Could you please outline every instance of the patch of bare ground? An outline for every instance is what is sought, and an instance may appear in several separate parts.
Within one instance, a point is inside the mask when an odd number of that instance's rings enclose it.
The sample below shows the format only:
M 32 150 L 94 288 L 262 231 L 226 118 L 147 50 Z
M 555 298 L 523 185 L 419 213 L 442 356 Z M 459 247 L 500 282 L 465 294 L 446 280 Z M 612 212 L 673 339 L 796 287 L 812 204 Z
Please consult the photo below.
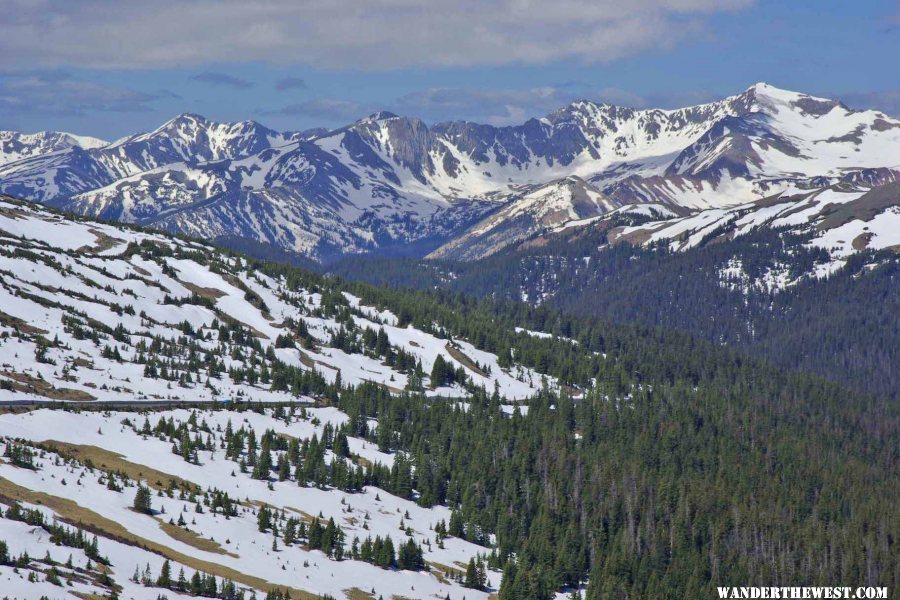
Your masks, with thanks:
M 0 325 L 4 325 L 13 328 L 22 333 L 33 335 L 44 335 L 48 333 L 48 331 L 31 325 L 19 318 L 0 311 Z
M 178 282 L 187 289 L 201 297 L 214 301 L 227 295 L 225 292 L 216 288 L 208 287 L 202 287 L 192 283 L 181 281 Z
M 466 368 L 476 374 L 483 377 L 489 377 L 487 373 L 482 370 L 474 361 L 458 348 L 449 342 L 445 344 L 445 348 L 452 358 L 459 362 Z
M 129 531 L 121 524 L 84 507 L 69 499 L 31 490 L 0 477 L 0 500 L 7 502 L 24 502 L 44 506 L 54 511 L 62 521 L 100 536 L 144 549 L 194 569 L 215 575 L 258 590 L 265 591 L 278 588 L 289 591 L 292 597 L 304 600 L 316 600 L 317 596 L 306 591 L 286 586 L 274 584 L 265 580 L 217 563 L 190 556 L 156 542 L 141 537 Z
M 869 232 L 865 232 L 857 236 L 851 243 L 853 248 L 858 251 L 865 250 L 863 249 L 867 248 L 873 236 L 873 234 Z
M 900 205 L 900 182 L 891 182 L 868 191 L 856 200 L 840 204 L 832 204 L 825 206 L 821 212 L 824 218 L 817 226 L 817 230 L 822 231 L 833 229 L 854 220 L 870 221 L 878 214 L 891 207 Z
M 301 349 L 298 349 L 299 357 L 301 363 L 305 366 L 310 369 L 316 369 L 317 362 Z
M 83 464 L 111 471 L 125 473 L 130 479 L 146 481 L 148 485 L 158 490 L 165 490 L 169 488 L 171 481 L 177 487 L 186 489 L 201 490 L 202 488 L 195 483 L 174 475 L 163 472 L 148 466 L 131 462 L 119 454 L 97 446 L 90 445 L 76 444 L 54 440 L 46 440 L 33 445 L 55 453 L 67 459 L 74 459 Z
M 427 565 L 430 567 L 431 571 L 438 579 L 442 583 L 449 583 L 451 578 L 465 575 L 465 568 L 460 568 L 432 561 L 427 561 Z
M 162 530 L 168 535 L 174 539 L 203 551 L 213 553 L 231 556 L 235 558 L 240 558 L 237 554 L 227 551 L 219 544 L 213 540 L 204 537 L 193 531 L 168 522 L 156 516 Z
M 94 396 L 84 391 L 70 388 L 57 388 L 48 382 L 25 373 L 15 372 L 7 370 L 0 372 L 0 374 L 8 379 L 11 387 L 15 390 L 24 393 L 34 394 L 50 399 L 77 402 L 86 402 L 96 400 Z
M 616 227 L 609 230 L 607 236 L 607 240 L 610 245 L 614 245 L 623 242 L 638 246 L 642 245 L 648 241 L 654 232 L 665 227 L 663 226 L 654 230 L 644 229 L 638 229 L 627 234 L 623 234 L 625 227 Z
M 92 253 L 96 254 L 113 248 L 119 245 L 125 244 L 125 240 L 113 237 L 98 229 L 90 227 L 89 232 L 95 236 L 96 240 L 95 245 L 86 245 L 77 249 L 76 252 L 81 253 Z
M 0 208 L 0 215 L 2 215 L 16 220 L 28 218 L 30 216 L 28 212 L 18 208 L 4 206 Z

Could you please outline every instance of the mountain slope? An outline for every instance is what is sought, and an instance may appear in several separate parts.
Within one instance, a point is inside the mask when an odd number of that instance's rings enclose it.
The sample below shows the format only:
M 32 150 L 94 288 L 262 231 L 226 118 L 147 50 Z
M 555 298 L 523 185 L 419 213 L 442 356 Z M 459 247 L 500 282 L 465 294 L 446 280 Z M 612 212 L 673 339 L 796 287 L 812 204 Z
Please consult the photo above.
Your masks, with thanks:
M 594 174 L 588 180 L 607 196 L 611 207 L 641 203 L 666 205 L 677 210 L 723 209 L 779 194 L 786 197 L 800 188 L 812 189 L 847 181 L 865 180 L 867 173 L 900 165 L 900 122 L 875 111 L 852 111 L 837 102 L 776 89 L 764 84 L 757 84 L 739 96 L 701 108 L 699 115 L 713 115 L 700 123 L 707 129 L 674 155 L 665 156 L 661 162 L 635 160 L 631 148 L 640 146 L 633 134 L 618 138 L 626 164 Z M 501 249 L 505 244 L 477 240 L 497 224 L 492 216 L 430 255 L 435 258 L 479 258 Z M 659 131 L 663 140 L 667 129 L 660 124 L 676 122 L 675 131 L 696 133 L 696 129 L 681 124 L 698 118 L 698 112 L 646 111 L 640 118 L 646 121 L 642 133 Z M 618 124 L 613 130 L 624 129 L 625 124 Z M 456 249 L 464 245 L 468 248 L 464 253 Z M 510 238 L 509 244 L 520 240 Z
M 504 206 L 429 255 L 428 258 L 446 258 L 469 259 L 487 255 L 497 250 L 574 221 L 597 217 L 615 209 L 616 205 L 601 192 L 577 176 L 570 176 L 565 179 L 541 185 L 529 186 L 519 195 L 511 197 Z
M 672 251 L 683 251 L 700 245 L 745 235 L 758 228 L 788 229 L 796 233 L 811 233 L 808 246 L 826 251 L 830 259 L 821 265 L 818 275 L 823 275 L 841 267 L 849 256 L 864 250 L 900 249 L 900 172 L 894 171 L 889 174 L 895 181 L 874 187 L 845 182 L 818 189 L 792 189 L 755 202 L 722 209 L 705 210 L 690 216 L 615 228 L 609 231 L 608 240 L 611 244 L 626 242 L 648 245 L 667 244 Z
M 290 392 L 256 375 L 248 381 L 245 374 L 221 377 L 233 368 L 263 369 L 271 375 L 281 369 L 332 383 L 336 378 L 354 385 L 368 380 L 399 391 L 431 370 L 439 355 L 467 374 L 448 387 L 434 381 L 434 394 L 464 393 L 463 384 L 497 389 L 510 398 L 524 398 L 539 390 L 542 375 L 526 368 L 500 368 L 498 358 L 463 341 L 450 339 L 402 325 L 395 315 L 359 305 L 359 300 L 332 289 L 329 295 L 338 308 L 322 306 L 321 289 L 287 288 L 287 280 L 249 270 L 241 260 L 222 255 L 206 245 L 89 222 L 72 221 L 24 204 L 0 200 L 0 274 L 0 316 L 4 330 L 17 335 L 0 340 L 0 384 L 22 398 L 135 400 L 214 400 L 250 394 L 256 399 L 287 400 Z M 367 328 L 385 335 L 378 354 L 362 349 L 359 339 Z M 401 367 L 390 358 L 398 353 L 407 357 Z M 159 359 L 148 356 L 148 344 L 154 346 Z M 322 288 L 311 274 L 308 288 Z M 205 357 L 201 366 L 187 355 Z M 223 348 L 232 354 L 218 358 Z M 337 314 L 352 318 L 346 324 Z
M 270 130 L 252 121 L 230 124 L 214 123 L 194 114 L 182 114 L 151 132 L 133 135 L 106 145 L 85 147 L 78 146 L 70 147 L 59 153 L 36 155 L 30 158 L 0 167 L 0 179 L 4 192 L 51 204 L 64 205 L 66 199 L 81 193 L 101 188 L 121 179 L 183 161 L 193 164 L 213 160 L 227 159 L 256 153 L 264 149 L 287 142 L 288 137 Z
M 718 570 L 743 573 L 761 585 L 824 580 L 839 565 L 851 573 L 873 572 L 866 584 L 896 588 L 897 484 L 897 404 L 801 375 L 783 373 L 724 345 L 706 343 L 678 333 L 629 327 L 517 303 L 480 301 L 451 294 L 377 288 L 227 254 L 201 243 L 134 228 L 65 216 L 31 204 L 2 199 L 0 211 L 0 402 L 57 401 L 56 405 L 7 407 L 0 423 L 0 587 L 17 596 L 221 597 L 325 600 L 369 597 L 552 599 L 584 587 L 585 596 L 696 597 L 714 596 Z M 724 243 L 640 261 L 641 248 L 620 243 L 622 274 L 660 263 L 667 276 L 688 282 L 700 263 L 665 262 L 727 248 Z M 541 277 L 541 261 L 587 265 L 581 254 L 595 239 L 555 241 L 523 265 L 528 276 Z M 638 522 L 646 539 L 673 540 L 660 561 L 624 547 Z M 749 258 L 772 256 L 758 233 L 736 238 Z M 860 285 L 846 288 L 861 295 L 882 289 L 867 284 L 884 269 L 857 265 Z M 656 218 L 665 208 L 634 212 L 618 209 L 622 219 Z M 900 316 L 886 298 L 885 320 Z M 568 228 L 574 237 L 600 225 Z M 653 279 L 630 278 L 648 290 Z
M 134 229 L 69 218 L 34 205 L 0 197 L 0 403 L 8 407 L 0 423 L 0 589 L 20 597 L 197 597 L 247 598 L 288 591 L 294 599 L 359 598 L 374 588 L 385 595 L 486 598 L 499 586 L 500 572 L 492 569 L 476 590 L 446 576 L 484 551 L 483 540 L 439 533 L 452 518 L 449 506 L 415 496 L 392 472 L 412 482 L 410 459 L 394 445 L 375 441 L 376 420 L 335 405 L 339 394 L 381 399 L 413 394 L 452 409 L 477 390 L 494 389 L 508 414 L 521 413 L 511 404 L 539 392 L 545 381 L 554 390 L 558 380 L 517 363 L 500 366 L 497 357 L 433 324 L 430 331 L 415 328 L 384 307 L 372 307 L 325 278 L 293 270 L 269 271 L 199 243 Z M 372 556 L 371 545 L 393 544 L 387 559 Z M 25 412 L 35 402 L 50 408 Z M 51 410 L 56 403 L 68 404 L 68 410 Z M 154 490 L 139 503 L 142 488 Z
M 900 298 L 897 269 L 900 259 L 900 178 L 895 171 L 884 169 L 847 175 L 840 183 L 822 188 L 796 189 L 755 202 L 679 215 L 663 204 L 626 205 L 599 216 L 558 225 L 500 250 L 480 248 L 476 241 L 459 248 L 462 258 L 420 261 L 344 260 L 329 267 L 338 276 L 400 287 L 447 290 L 472 296 L 527 302 L 614 322 L 683 331 L 702 339 L 739 348 L 788 368 L 808 371 L 871 393 L 895 397 L 900 396 L 900 379 L 895 368 L 900 347 Z M 464 253 L 470 250 L 488 256 L 471 260 Z

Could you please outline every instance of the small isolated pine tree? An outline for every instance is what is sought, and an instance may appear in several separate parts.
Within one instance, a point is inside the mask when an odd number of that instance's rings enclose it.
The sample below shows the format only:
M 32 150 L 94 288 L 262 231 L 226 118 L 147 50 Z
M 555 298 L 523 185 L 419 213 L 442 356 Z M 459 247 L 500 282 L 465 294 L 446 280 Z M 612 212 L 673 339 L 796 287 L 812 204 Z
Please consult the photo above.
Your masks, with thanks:
M 430 378 L 432 387 L 439 387 L 444 385 L 447 380 L 448 365 L 442 354 L 438 354 L 436 358 L 432 369 Z
M 139 484 L 134 499 L 133 507 L 135 511 L 145 514 L 152 514 L 152 496 L 148 487 Z

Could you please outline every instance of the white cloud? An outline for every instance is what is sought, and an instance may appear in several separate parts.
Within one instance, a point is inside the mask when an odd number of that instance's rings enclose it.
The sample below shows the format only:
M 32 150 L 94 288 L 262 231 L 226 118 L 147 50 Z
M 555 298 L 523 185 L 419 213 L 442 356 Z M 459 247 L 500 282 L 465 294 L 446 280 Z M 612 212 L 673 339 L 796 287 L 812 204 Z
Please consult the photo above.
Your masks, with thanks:
M 573 98 L 555 88 L 548 87 L 521 90 L 515 89 L 437 88 L 432 88 L 405 95 L 391 104 L 391 110 L 400 114 L 406 114 L 419 117 L 431 122 L 455 119 L 454 115 L 462 115 L 469 120 L 496 125 L 519 124 L 530 116 L 541 115 L 559 108 Z
M 307 0 L 212 0 L 143 2 L 104 0 L 0 0 L 0 70 L 61 66 L 100 68 L 167 68 L 240 61 L 256 61 L 360 69 L 379 69 L 409 66 L 461 66 L 507 64 L 537 64 L 566 59 L 594 62 L 609 61 L 650 48 L 670 46 L 702 29 L 704 18 L 710 14 L 742 8 L 754 0 L 579 0 L 455 0 L 435 3 L 418 0 Z
M 290 104 L 274 110 L 261 111 L 266 115 L 283 117 L 302 116 L 318 119 L 324 124 L 335 126 L 351 122 L 380 110 L 386 110 L 401 115 L 419 118 L 429 123 L 463 119 L 499 126 L 520 124 L 529 118 L 544 115 L 561 108 L 574 100 L 582 98 L 638 107 L 647 106 L 646 100 L 634 94 L 613 88 L 599 90 L 573 85 L 562 88 L 551 86 L 538 87 L 529 89 L 437 87 L 417 91 L 386 102 L 361 102 L 353 100 L 332 98 L 317 98 Z
M 638 108 L 648 107 L 648 100 L 638 95 L 615 87 L 595 88 L 578 84 L 560 86 L 544 86 L 526 89 L 456 88 L 431 88 L 406 95 L 387 105 L 394 112 L 420 117 L 430 122 L 463 118 L 494 125 L 517 125 L 532 117 L 543 116 L 561 108 L 573 101 L 581 99 Z

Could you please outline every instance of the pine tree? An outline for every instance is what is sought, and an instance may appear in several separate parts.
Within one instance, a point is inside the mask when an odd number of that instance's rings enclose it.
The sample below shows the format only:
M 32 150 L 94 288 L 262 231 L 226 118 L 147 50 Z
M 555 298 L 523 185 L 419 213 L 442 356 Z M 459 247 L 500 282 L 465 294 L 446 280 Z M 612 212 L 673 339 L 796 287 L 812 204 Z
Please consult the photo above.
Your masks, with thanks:
M 170 588 L 172 583 L 171 578 L 171 567 L 170 563 L 167 558 L 163 563 L 160 573 L 156 583 L 158 587 Z
M 479 567 L 474 558 L 470 558 L 466 568 L 463 584 L 464 587 L 480 590 L 484 588 L 485 582 L 485 576 L 484 571 L 479 569 Z
M 267 506 L 263 505 L 258 512 L 257 518 L 258 524 L 258 528 L 260 532 L 264 532 L 268 530 L 272 526 L 271 517 L 271 512 Z
M 400 546 L 397 558 L 397 564 L 400 569 L 411 570 L 419 570 L 424 568 L 424 561 L 422 548 L 413 539 L 409 539 Z
M 442 354 L 438 354 L 434 362 L 430 378 L 432 388 L 440 387 L 447 383 L 448 375 L 450 368 Z
M 149 488 L 139 483 L 134 498 L 133 507 L 135 511 L 145 514 L 153 514 L 152 505 L 152 496 Z

